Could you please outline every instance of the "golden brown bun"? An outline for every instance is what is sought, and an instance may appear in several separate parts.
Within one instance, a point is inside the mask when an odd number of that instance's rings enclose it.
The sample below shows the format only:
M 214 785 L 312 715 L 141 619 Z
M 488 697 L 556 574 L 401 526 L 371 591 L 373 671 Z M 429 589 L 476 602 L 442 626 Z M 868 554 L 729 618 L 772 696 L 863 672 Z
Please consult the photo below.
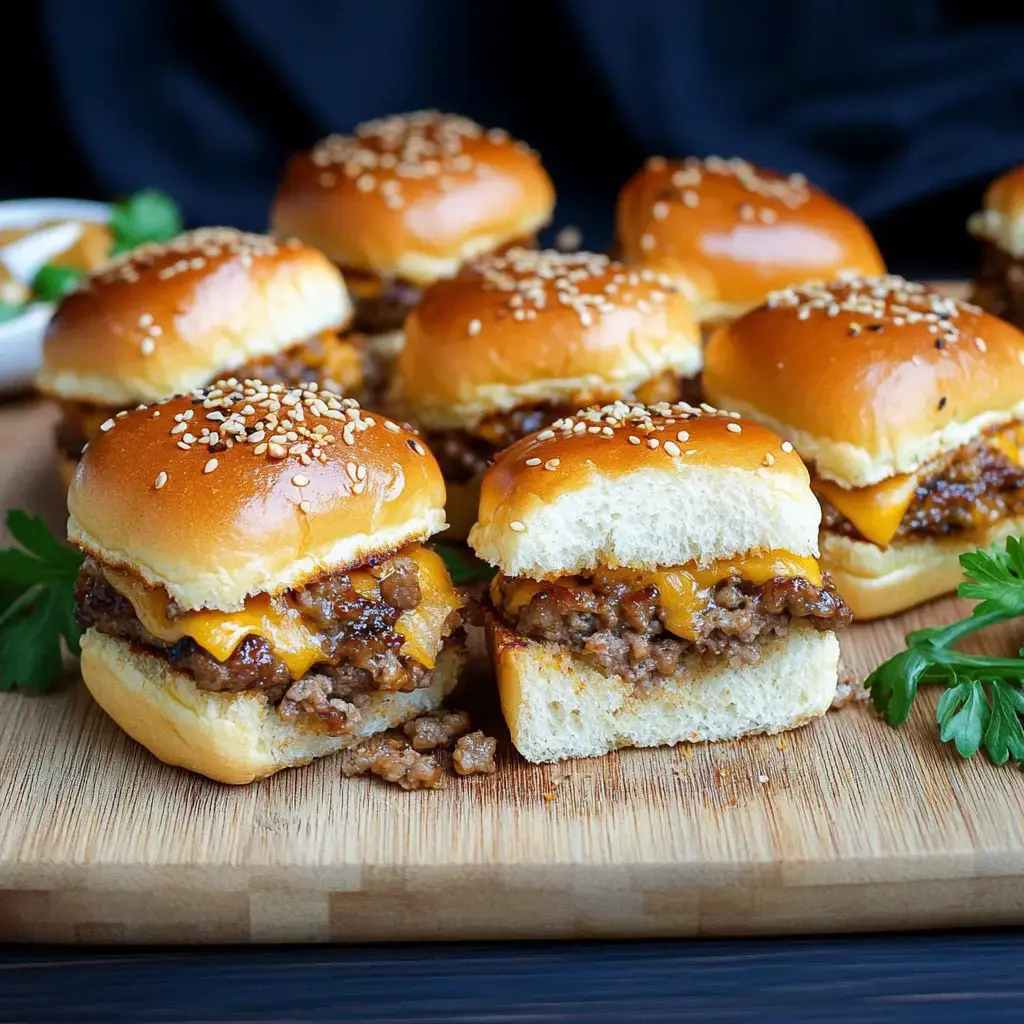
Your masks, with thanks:
M 530 235 L 549 222 L 554 204 L 554 188 L 535 153 L 500 130 L 486 130 L 468 119 L 430 110 L 374 120 L 357 126 L 354 136 L 333 135 L 290 160 L 273 204 L 272 227 L 276 233 L 295 235 L 323 250 L 340 266 L 423 285 L 455 273 L 463 262 Z
M 661 679 L 657 686 L 640 687 L 620 677 L 606 675 L 561 645 L 526 640 L 489 618 L 488 635 L 504 714 L 515 746 L 531 762 L 550 762 L 568 758 L 598 756 L 623 747 L 673 745 L 679 742 L 721 741 L 761 733 L 773 734 L 798 727 L 825 713 L 836 696 L 839 647 L 835 633 L 819 631 L 797 619 L 786 637 L 770 638 L 761 644 L 762 660 L 757 664 L 732 667 L 724 657 L 707 665 L 695 653 L 686 657 L 675 675 Z
M 455 278 L 432 285 L 406 321 L 406 343 L 396 366 L 396 401 L 419 422 L 432 429 L 473 428 L 488 415 L 543 401 L 579 406 L 631 395 L 639 386 L 667 370 L 694 377 L 701 366 L 701 342 L 687 299 L 666 281 L 649 272 L 632 271 L 602 255 L 517 249 L 483 258 Z
M 820 540 L 822 568 L 830 572 L 836 587 L 859 621 L 895 614 L 942 595 L 952 593 L 963 580 L 963 570 L 959 563 L 959 555 L 1024 533 L 1024 517 L 1003 519 L 986 529 L 946 537 L 897 540 L 883 548 L 869 542 L 856 540 L 823 529 Z
M 428 685 L 410 692 L 373 691 L 354 730 L 343 735 L 331 735 L 298 722 L 284 721 L 261 691 L 212 692 L 199 689 L 188 675 L 174 671 L 163 658 L 132 649 L 129 643 L 88 629 L 82 640 L 81 673 L 88 689 L 101 708 L 129 735 L 162 761 L 228 784 L 245 784 L 355 745 L 367 737 L 436 709 L 455 685 L 465 659 L 464 646 L 449 644 L 440 654 Z
M 802 175 L 785 176 L 756 167 L 743 160 L 714 158 L 670 161 L 655 157 L 633 176 L 620 193 L 617 212 L 617 231 L 624 261 L 670 275 L 688 286 L 699 322 L 729 319 L 762 302 L 770 291 L 812 279 L 837 277 L 842 271 L 874 275 L 885 271 L 882 259 L 867 227 L 853 212 L 806 182 Z
M 975 237 L 994 243 L 997 247 L 1017 258 L 1024 257 L 1024 165 L 1008 171 L 993 181 L 986 191 L 982 210 L 972 215 L 968 222 L 968 228 Z
M 59 397 L 123 407 L 158 400 L 189 391 L 247 362 L 285 350 L 325 330 L 343 328 L 352 317 L 352 304 L 340 272 L 320 252 L 296 241 L 279 241 L 226 228 L 206 228 L 186 233 L 166 244 L 145 244 L 106 265 L 61 303 L 46 332 L 42 368 L 36 381 L 41 390 Z
M 722 414 L 704 413 L 684 404 L 631 407 L 618 403 L 561 420 L 548 429 L 523 439 L 499 455 L 483 479 L 478 521 L 468 539 L 477 554 L 509 576 L 553 577 L 609 565 L 651 569 L 696 561 L 703 563 L 757 549 L 784 549 L 801 556 L 816 555 L 820 508 L 809 487 L 808 471 L 789 446 L 763 427 Z
M 58 475 L 64 491 L 68 492 L 78 466 L 78 460 L 67 456 L 57 455 L 57 467 Z
M 444 482 L 435 459 L 412 433 L 380 415 L 361 411 L 355 402 L 331 394 L 248 382 L 242 387 L 224 381 L 215 387 L 122 415 L 84 452 L 69 493 L 69 539 L 110 566 L 125 566 L 151 584 L 165 587 L 175 601 L 187 608 L 240 609 L 249 594 L 282 592 L 318 575 L 339 570 L 430 536 L 444 527 Z M 249 430 L 249 438 L 221 451 L 212 450 L 243 425 Z M 274 440 L 288 431 L 298 436 L 280 448 Z M 203 430 L 218 432 L 218 437 L 203 438 Z
M 702 385 L 709 400 L 761 421 L 790 439 L 821 476 L 848 487 L 863 487 L 914 469 L 945 451 L 961 446 L 989 426 L 1015 418 L 1024 396 L 1024 336 L 1016 328 L 976 308 L 895 276 L 776 292 L 766 304 L 718 330 L 707 345 Z

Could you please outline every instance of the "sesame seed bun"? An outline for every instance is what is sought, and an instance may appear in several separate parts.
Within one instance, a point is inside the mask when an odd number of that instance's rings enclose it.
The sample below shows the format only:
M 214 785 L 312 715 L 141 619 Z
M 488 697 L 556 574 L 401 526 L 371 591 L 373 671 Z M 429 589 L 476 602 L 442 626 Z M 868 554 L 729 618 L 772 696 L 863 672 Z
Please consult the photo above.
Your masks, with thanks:
M 361 411 L 354 401 L 323 392 L 222 380 L 212 388 L 120 415 L 84 453 L 69 491 L 69 539 L 106 564 L 126 567 L 150 584 L 163 586 L 182 607 L 241 610 L 247 595 L 283 592 L 319 575 L 358 565 L 443 529 L 445 489 L 438 464 L 413 433 L 380 415 Z M 220 450 L 229 438 L 233 447 Z
M 985 192 L 982 209 L 969 218 L 968 229 L 975 237 L 993 243 L 996 247 L 1017 258 L 1024 257 L 1024 165 L 1008 171 L 993 181 Z
M 699 373 L 701 362 L 700 336 L 686 299 L 668 282 L 649 272 L 632 271 L 602 255 L 516 249 L 483 258 L 452 279 L 431 285 L 406 322 L 406 345 L 397 363 L 395 400 L 418 422 L 431 429 L 473 428 L 488 416 L 542 401 L 575 406 L 631 395 L 640 385 L 669 370 L 691 377 Z
M 824 530 L 820 533 L 821 567 L 829 572 L 838 591 L 849 606 L 857 620 L 869 620 L 894 614 L 954 591 L 963 580 L 963 572 L 958 556 L 995 543 L 1003 544 L 1007 537 L 1024 535 L 1024 517 L 1003 519 L 985 529 L 961 532 L 945 537 L 897 539 L 884 547 Z
M 844 272 L 875 275 L 884 272 L 883 262 L 869 230 L 853 212 L 807 182 L 803 175 L 779 175 L 738 159 L 706 158 L 669 161 L 655 156 L 633 176 L 620 193 L 617 211 L 617 234 L 623 260 L 670 275 L 689 291 L 698 319 L 703 325 L 727 320 L 762 302 L 770 291 L 817 278 L 830 279 Z
M 45 334 L 43 365 L 36 382 L 42 391 L 61 398 L 123 407 L 184 393 L 254 359 L 279 353 L 327 329 L 342 329 L 352 317 L 352 306 L 342 275 L 323 254 L 297 241 L 278 242 L 267 236 L 245 234 L 229 228 L 205 228 L 183 234 L 166 244 L 146 244 L 126 253 L 84 280 L 82 286 L 61 303 Z
M 509 574 L 541 579 L 619 565 L 648 570 L 695 561 L 702 564 L 759 549 L 784 549 L 802 556 L 816 555 L 820 508 L 810 489 L 807 470 L 789 445 L 765 428 L 710 409 L 699 410 L 682 403 L 647 407 L 616 404 L 585 411 L 521 440 L 502 453 L 484 476 L 478 521 L 468 539 L 478 556 Z
M 487 130 L 465 118 L 430 110 L 378 119 L 357 126 L 354 136 L 332 135 L 290 160 L 274 201 L 271 226 L 275 232 L 300 237 L 324 251 L 340 266 L 421 285 L 455 274 L 463 262 L 533 234 L 550 221 L 554 202 L 554 189 L 536 154 L 498 129 Z
M 894 276 L 791 289 L 772 295 L 767 304 L 718 329 L 707 345 L 702 383 L 709 401 L 735 409 L 788 437 L 819 475 L 846 487 L 866 487 L 897 474 L 910 472 L 944 452 L 958 448 L 991 426 L 1017 418 L 1024 409 L 1024 336 L 1016 328 L 970 305 Z
M 527 761 L 542 762 L 602 755 L 626 746 L 648 747 L 686 742 L 719 741 L 796 728 L 825 713 L 836 695 L 839 646 L 835 632 L 819 631 L 797 619 L 786 636 L 763 640 L 758 664 L 732 667 L 724 657 L 709 666 L 696 654 L 688 655 L 673 676 L 659 678 L 657 686 L 641 687 L 618 676 L 603 673 L 561 645 L 527 640 L 490 618 L 488 629 L 503 711 L 514 744 Z
M 88 629 L 82 640 L 81 672 L 86 685 L 95 700 L 124 731 L 162 761 L 228 784 L 245 784 L 358 744 L 365 738 L 438 708 L 444 696 L 455 687 L 465 656 L 463 645 L 450 644 L 440 653 L 428 684 L 411 692 L 371 691 L 356 728 L 341 735 L 331 735 L 301 721 L 284 721 L 262 691 L 212 692 L 199 689 L 189 675 L 171 669 L 166 659 L 135 649 L 125 641 Z

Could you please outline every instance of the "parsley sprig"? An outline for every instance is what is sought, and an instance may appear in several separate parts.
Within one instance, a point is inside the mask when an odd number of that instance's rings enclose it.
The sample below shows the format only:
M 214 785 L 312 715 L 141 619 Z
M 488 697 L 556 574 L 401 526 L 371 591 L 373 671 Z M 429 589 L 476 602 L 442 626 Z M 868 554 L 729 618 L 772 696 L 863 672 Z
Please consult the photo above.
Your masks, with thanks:
M 938 703 L 936 715 L 942 742 L 953 742 L 961 757 L 971 757 L 982 747 L 994 764 L 1024 760 L 1024 657 L 993 657 L 960 652 L 952 645 L 978 630 L 1024 615 L 1024 546 L 1020 538 L 1010 537 L 1003 549 L 996 545 L 959 557 L 967 580 L 958 587 L 958 596 L 979 600 L 971 616 L 944 627 L 918 630 L 906 636 L 907 649 L 878 667 L 866 680 L 873 702 L 887 723 L 896 726 L 906 723 L 920 685 L 939 683 L 946 687 Z
M 19 510 L 9 510 L 6 516 L 7 529 L 20 546 L 0 551 L 0 691 L 20 687 L 48 689 L 61 674 L 61 640 L 72 654 L 78 655 L 80 632 L 74 619 L 74 586 L 84 556 L 63 545 L 52 535 L 42 520 Z
M 495 570 L 489 565 L 476 557 L 468 547 L 447 542 L 441 542 L 434 545 L 436 551 L 445 563 L 453 582 L 458 586 L 479 581 L 488 581 L 495 575 Z

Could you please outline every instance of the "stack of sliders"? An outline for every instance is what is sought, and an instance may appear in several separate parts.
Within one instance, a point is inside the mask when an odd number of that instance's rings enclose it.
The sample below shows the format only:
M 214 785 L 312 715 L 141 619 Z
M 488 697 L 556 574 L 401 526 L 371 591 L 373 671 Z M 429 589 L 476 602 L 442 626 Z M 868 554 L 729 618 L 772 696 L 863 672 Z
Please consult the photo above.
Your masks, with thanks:
M 982 209 L 970 217 L 968 230 L 984 244 L 981 263 L 977 272 L 971 299 L 987 311 L 1024 329 L 1024 165 L 1007 172 L 995 180 L 986 191 Z
M 312 385 L 300 389 L 231 379 L 181 397 L 120 415 L 83 454 L 69 494 L 69 538 L 87 554 L 76 591 L 78 619 L 83 628 L 81 671 L 92 696 L 124 730 L 162 760 L 228 783 L 245 783 L 332 752 L 435 709 L 456 682 L 464 657 L 459 596 L 440 557 L 422 544 L 444 526 L 444 485 L 437 463 L 411 431 Z
M 742 159 L 711 158 L 675 160 L 652 156 L 622 189 L 617 208 L 618 255 L 628 263 L 671 276 L 691 297 L 698 320 L 705 331 L 762 303 L 770 291 L 813 279 L 830 279 L 845 271 L 866 275 L 883 273 L 883 261 L 868 228 L 853 212 L 807 182 L 802 174 L 781 175 L 755 166 Z
M 364 376 L 364 354 L 337 334 L 351 320 L 352 308 L 342 275 L 321 253 L 297 241 L 282 241 L 225 228 L 205 228 L 183 234 L 166 244 L 145 244 L 104 265 L 62 302 L 48 328 L 37 386 L 60 402 L 62 416 L 56 436 L 61 472 L 67 484 L 82 451 L 117 411 L 190 391 L 229 372 L 273 382 L 297 383 L 311 378 L 345 393 L 359 392 Z
M 439 459 L 448 487 L 450 537 L 464 539 L 476 516 L 481 476 L 497 451 L 582 406 L 620 398 L 644 401 L 675 400 L 683 387 L 691 388 L 701 365 L 700 339 L 687 300 L 664 278 L 648 270 L 632 270 L 601 255 L 584 252 L 569 254 L 515 248 L 477 261 L 453 279 L 431 285 L 407 322 L 407 342 L 397 364 L 391 404 L 427 432 L 428 443 Z
M 1012 326 L 969 305 L 898 277 L 886 276 L 790 289 L 773 294 L 765 305 L 715 332 L 707 347 L 704 386 L 710 401 L 731 407 L 789 437 L 812 469 L 812 486 L 823 505 L 821 560 L 858 619 L 889 615 L 955 589 L 962 576 L 957 556 L 1024 530 L 1024 428 L 1024 336 Z
M 502 704 L 515 746 L 531 762 L 600 755 L 620 747 L 722 739 L 793 729 L 826 712 L 836 693 L 839 646 L 834 630 L 848 621 L 850 613 L 816 563 L 820 511 L 804 466 L 789 444 L 764 427 L 683 403 L 644 406 L 616 403 L 560 420 L 503 452 L 483 481 L 479 520 L 469 539 L 478 556 L 500 569 L 491 587 L 486 621 Z
M 297 236 L 325 252 L 343 270 L 355 302 L 355 330 L 367 335 L 375 352 L 390 359 L 401 349 L 403 323 L 426 285 L 454 275 L 466 261 L 513 244 L 532 244 L 536 232 L 551 220 L 555 191 L 535 152 L 500 129 L 486 129 L 464 117 L 428 110 L 381 118 L 358 125 L 353 135 L 332 135 L 290 160 L 274 201 L 271 221 L 274 233 Z

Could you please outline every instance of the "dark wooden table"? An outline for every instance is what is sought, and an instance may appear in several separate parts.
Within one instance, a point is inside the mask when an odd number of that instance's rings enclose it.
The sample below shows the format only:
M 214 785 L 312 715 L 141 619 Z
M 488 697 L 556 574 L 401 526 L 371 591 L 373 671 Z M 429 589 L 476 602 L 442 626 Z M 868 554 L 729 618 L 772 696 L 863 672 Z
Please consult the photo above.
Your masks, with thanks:
M 194 1024 L 219 1021 L 305 1024 L 355 1020 L 369 1024 L 442 1024 L 652 1024 L 656 1022 L 746 1022 L 791 1024 L 839 1022 L 885 1024 L 1024 1021 L 1024 932 L 1003 932 L 774 940 L 576 945 L 407 946 L 110 951 L 0 947 L 0 1022 Z

